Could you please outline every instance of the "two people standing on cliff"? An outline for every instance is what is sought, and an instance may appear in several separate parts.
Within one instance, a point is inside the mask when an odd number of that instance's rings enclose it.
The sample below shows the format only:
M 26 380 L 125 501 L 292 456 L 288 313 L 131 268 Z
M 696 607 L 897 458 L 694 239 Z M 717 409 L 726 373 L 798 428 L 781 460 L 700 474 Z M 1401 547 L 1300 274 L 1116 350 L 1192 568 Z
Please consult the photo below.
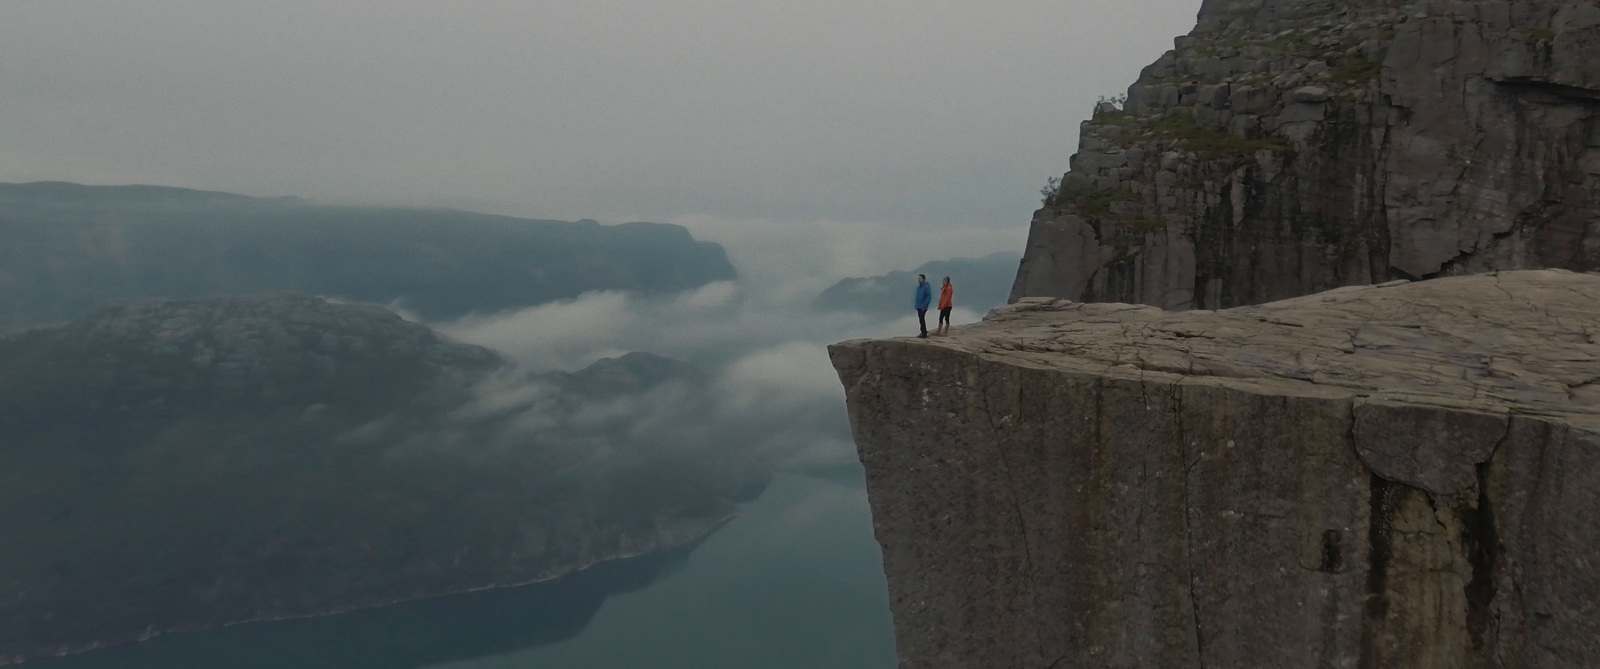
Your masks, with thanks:
M 914 307 L 917 311 L 920 328 L 919 338 L 927 338 L 929 334 L 926 324 L 926 313 L 932 303 L 932 287 L 928 283 L 925 275 L 919 274 L 914 300 Z M 943 280 L 940 298 L 938 305 L 939 315 L 935 333 L 941 335 L 948 334 L 951 313 L 953 308 L 953 287 L 950 277 L 946 276 Z

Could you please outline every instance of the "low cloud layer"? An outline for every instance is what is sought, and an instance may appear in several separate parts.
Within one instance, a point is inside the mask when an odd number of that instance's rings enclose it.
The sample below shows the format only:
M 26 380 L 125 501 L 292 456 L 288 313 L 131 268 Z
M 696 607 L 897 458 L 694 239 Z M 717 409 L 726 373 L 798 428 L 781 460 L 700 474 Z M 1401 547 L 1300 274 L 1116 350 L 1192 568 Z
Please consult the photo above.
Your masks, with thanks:
M 706 383 L 691 394 L 663 392 L 629 398 L 631 404 L 583 408 L 598 420 L 626 424 L 643 438 L 691 450 L 701 442 L 719 444 L 778 469 L 830 468 L 849 463 L 855 458 L 844 410 L 844 392 L 828 360 L 826 345 L 845 339 L 915 334 L 917 327 L 908 284 L 905 310 L 883 314 L 817 313 L 810 306 L 817 293 L 844 273 L 873 274 L 912 267 L 927 260 L 968 252 L 982 236 L 960 234 L 908 243 L 897 253 L 907 259 L 882 266 L 851 257 L 854 250 L 893 245 L 894 239 L 871 230 L 853 238 L 830 235 L 826 225 L 799 233 L 774 226 L 765 227 L 735 226 L 749 236 L 727 243 L 736 266 L 751 268 L 739 281 L 713 283 L 676 296 L 646 296 L 617 292 L 594 292 L 574 299 L 491 315 L 475 316 L 435 326 L 455 339 L 496 349 L 532 372 L 574 371 L 602 359 L 638 350 L 689 362 L 706 373 Z M 513 383 L 487 389 L 475 406 L 503 409 L 513 405 L 530 414 L 521 421 L 542 422 L 536 392 Z M 953 317 L 957 324 L 978 320 L 982 314 L 958 308 Z M 790 264 L 778 259 L 784 254 L 796 259 Z

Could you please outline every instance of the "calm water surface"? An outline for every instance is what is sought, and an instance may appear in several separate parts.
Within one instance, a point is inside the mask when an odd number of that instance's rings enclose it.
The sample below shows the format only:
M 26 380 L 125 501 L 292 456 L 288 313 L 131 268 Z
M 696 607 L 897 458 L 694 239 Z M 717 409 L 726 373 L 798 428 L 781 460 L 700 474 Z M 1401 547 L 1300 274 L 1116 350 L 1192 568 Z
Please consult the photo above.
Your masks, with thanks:
M 145 644 L 24 665 L 29 669 L 313 669 L 323 667 L 345 669 L 893 669 L 895 659 L 880 553 L 872 535 L 866 497 L 860 483 L 781 474 L 759 499 L 745 506 L 740 517 L 688 553 L 597 569 L 550 585 L 457 596 L 335 617 L 246 626 L 161 638 Z

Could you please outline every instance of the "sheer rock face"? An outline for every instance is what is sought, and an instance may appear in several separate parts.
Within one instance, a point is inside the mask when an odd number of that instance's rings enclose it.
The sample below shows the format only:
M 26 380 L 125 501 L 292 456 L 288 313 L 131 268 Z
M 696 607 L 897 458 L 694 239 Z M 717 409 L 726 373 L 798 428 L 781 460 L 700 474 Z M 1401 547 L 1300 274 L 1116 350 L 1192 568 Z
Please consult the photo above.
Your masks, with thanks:
M 1600 263 L 1600 66 L 1600 6 L 1589 0 L 1400 3 L 1386 0 L 1205 0 L 1196 30 L 1144 71 L 1121 107 L 1104 103 L 1081 129 L 1081 144 L 1059 194 L 1037 212 L 1011 299 L 1036 296 L 1207 309 L 1262 303 L 1342 286 L 1507 269 L 1554 267 L 1588 271 Z
M 1027 298 L 945 338 L 847 342 L 830 349 L 844 383 L 890 583 L 902 667 L 1592 667 L 1600 659 L 1600 384 L 1600 276 L 1544 269 L 1349 288 L 1279 302 L 1219 311 L 1170 312 L 1144 306 Z

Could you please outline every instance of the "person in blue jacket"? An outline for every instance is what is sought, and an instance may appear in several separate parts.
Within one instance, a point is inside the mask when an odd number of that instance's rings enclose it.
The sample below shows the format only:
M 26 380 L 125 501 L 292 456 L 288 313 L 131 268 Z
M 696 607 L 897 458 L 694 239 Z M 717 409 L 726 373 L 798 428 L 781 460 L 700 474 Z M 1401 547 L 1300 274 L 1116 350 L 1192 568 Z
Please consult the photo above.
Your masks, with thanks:
M 917 278 L 918 283 L 915 291 L 914 306 L 918 316 L 921 332 L 919 338 L 928 338 L 928 331 L 926 325 L 926 313 L 932 302 L 932 287 L 927 283 L 925 275 L 919 274 Z

